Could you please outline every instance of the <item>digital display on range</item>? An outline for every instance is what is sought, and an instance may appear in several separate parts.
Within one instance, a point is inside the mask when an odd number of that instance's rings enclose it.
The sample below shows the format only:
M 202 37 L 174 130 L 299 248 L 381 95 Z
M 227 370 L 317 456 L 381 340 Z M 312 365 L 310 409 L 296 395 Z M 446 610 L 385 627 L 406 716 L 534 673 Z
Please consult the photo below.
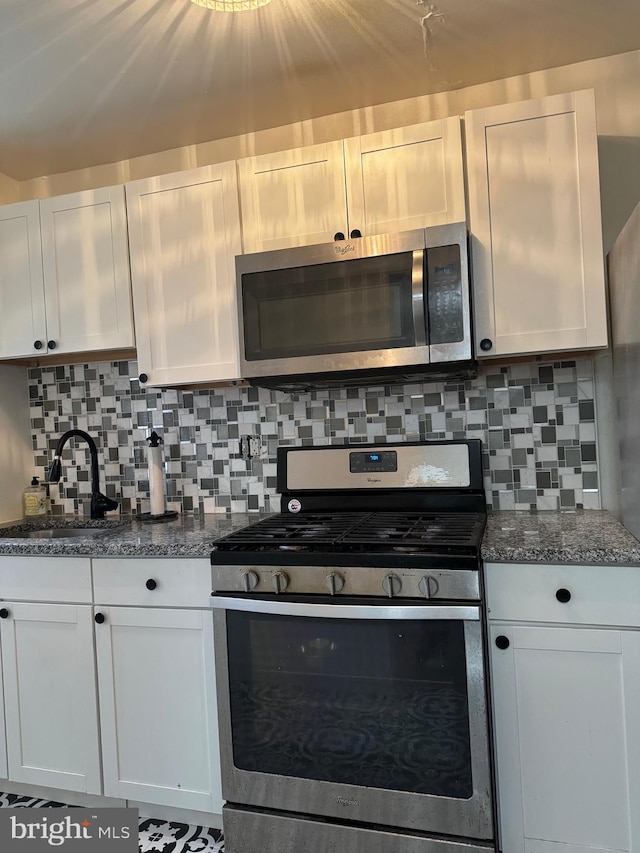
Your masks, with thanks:
M 374 452 L 353 452 L 349 454 L 350 472 L 355 473 L 386 472 L 397 472 L 397 451 L 376 451 Z

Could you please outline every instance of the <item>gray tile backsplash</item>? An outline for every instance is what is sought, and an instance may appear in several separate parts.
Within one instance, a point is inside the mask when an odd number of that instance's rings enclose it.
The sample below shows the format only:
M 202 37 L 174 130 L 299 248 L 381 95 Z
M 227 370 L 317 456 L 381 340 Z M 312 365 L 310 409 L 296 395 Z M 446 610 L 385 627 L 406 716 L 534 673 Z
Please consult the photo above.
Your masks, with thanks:
M 246 387 L 230 387 L 193 391 L 146 389 L 139 384 L 136 361 L 104 362 L 58 367 L 41 367 L 28 371 L 36 475 L 44 477 L 59 435 L 71 428 L 84 429 L 95 438 L 99 451 L 103 492 L 120 500 L 122 512 L 149 512 L 146 438 L 153 429 L 163 437 L 167 479 L 167 507 L 187 512 L 221 512 L 280 509 L 276 490 L 276 449 L 279 444 L 334 444 L 428 439 L 479 438 L 484 442 L 485 487 L 488 504 L 495 509 L 596 509 L 600 507 L 596 443 L 593 366 L 590 356 L 574 360 L 482 365 L 477 380 L 403 385 L 293 394 Z M 50 487 L 53 513 L 87 512 L 90 489 L 89 457 L 85 444 L 70 441 L 63 454 L 62 482 Z M 242 459 L 240 441 L 247 436 L 259 436 L 260 455 L 248 460 Z

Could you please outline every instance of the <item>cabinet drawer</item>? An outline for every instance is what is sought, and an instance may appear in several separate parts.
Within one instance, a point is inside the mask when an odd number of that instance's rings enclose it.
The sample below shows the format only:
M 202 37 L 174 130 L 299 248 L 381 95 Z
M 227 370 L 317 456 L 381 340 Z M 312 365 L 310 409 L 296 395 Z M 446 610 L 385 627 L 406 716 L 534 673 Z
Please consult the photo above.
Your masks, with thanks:
M 7 600 L 23 600 L 39 602 L 57 601 L 73 603 L 92 603 L 91 580 L 91 564 L 89 558 L 71 557 L 29 556 L 0 556 L 0 598 Z
M 640 567 L 620 566 L 593 566 L 495 563 L 485 565 L 487 607 L 490 620 L 525 621 L 640 627 Z M 568 601 L 559 600 L 567 597 L 566 590 L 571 595 Z
M 96 604 L 175 607 L 208 607 L 212 588 L 211 567 L 207 558 L 183 559 L 161 558 L 132 558 L 128 559 L 93 559 L 94 600 Z

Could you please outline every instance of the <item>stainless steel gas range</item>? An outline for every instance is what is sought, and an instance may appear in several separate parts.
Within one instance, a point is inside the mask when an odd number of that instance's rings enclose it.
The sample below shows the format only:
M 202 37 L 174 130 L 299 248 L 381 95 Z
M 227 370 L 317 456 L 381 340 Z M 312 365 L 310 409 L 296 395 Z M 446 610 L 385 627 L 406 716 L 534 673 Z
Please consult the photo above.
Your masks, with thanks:
M 488 730 L 479 548 L 486 519 L 480 440 L 278 449 L 278 488 L 282 495 L 282 512 L 218 540 L 212 553 L 214 626 L 223 785 L 226 853 L 479 853 L 495 849 L 492 782 Z

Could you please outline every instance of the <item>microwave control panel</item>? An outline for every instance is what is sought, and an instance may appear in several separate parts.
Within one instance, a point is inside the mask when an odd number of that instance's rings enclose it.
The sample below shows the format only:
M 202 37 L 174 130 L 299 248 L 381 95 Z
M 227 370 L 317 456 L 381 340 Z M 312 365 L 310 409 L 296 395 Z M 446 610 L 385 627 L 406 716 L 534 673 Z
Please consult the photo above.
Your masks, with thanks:
M 452 245 L 427 249 L 427 269 L 429 322 L 431 343 L 438 344 L 457 342 L 463 339 L 463 321 L 461 263 L 459 246 Z

